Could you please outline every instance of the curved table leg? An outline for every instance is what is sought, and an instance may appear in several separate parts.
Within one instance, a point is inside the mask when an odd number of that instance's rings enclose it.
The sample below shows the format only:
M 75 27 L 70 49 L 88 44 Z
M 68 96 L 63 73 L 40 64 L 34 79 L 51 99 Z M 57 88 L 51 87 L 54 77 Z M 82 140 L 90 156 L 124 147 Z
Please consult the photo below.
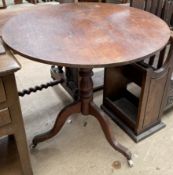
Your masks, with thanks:
M 81 107 L 81 102 L 75 102 L 71 104 L 62 109 L 60 113 L 58 115 L 54 125 L 52 129 L 47 132 L 44 133 L 39 135 L 35 136 L 32 142 L 33 145 L 32 146 L 33 148 L 37 146 L 38 143 L 42 142 L 51 138 L 57 134 L 61 129 L 70 115 L 76 113 L 80 113 Z
M 80 113 L 84 115 L 93 115 L 99 122 L 101 126 L 106 138 L 113 148 L 123 154 L 128 160 L 130 166 L 133 166 L 132 157 L 132 155 L 130 151 L 122 145 L 117 142 L 113 137 L 109 126 L 108 121 L 103 111 L 96 106 L 93 101 L 93 82 L 91 77 L 93 76 L 92 68 L 81 68 L 79 72 L 80 77 L 81 75 L 80 88 L 80 100 L 77 102 L 73 103 L 62 110 L 61 111 L 57 118 L 53 128 L 49 131 L 43 134 L 36 136 L 33 140 L 33 147 L 35 146 L 40 142 L 42 142 L 56 135 L 60 130 L 69 116 L 72 114 L 76 113 Z
M 125 156 L 128 160 L 130 165 L 132 166 L 132 153 L 125 147 L 119 143 L 118 142 L 114 137 L 112 134 L 111 129 L 109 125 L 109 122 L 106 116 L 105 117 L 105 113 L 92 102 L 90 104 L 90 114 L 94 116 L 99 122 L 101 126 L 107 140 L 113 148 Z

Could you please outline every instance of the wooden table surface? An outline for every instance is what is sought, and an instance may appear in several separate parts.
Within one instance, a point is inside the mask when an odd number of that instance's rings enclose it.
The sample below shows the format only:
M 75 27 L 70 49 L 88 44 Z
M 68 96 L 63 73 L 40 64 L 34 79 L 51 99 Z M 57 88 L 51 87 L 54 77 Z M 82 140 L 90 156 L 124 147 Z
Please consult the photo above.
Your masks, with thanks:
M 33 60 L 49 64 L 56 64 L 64 66 L 77 67 L 103 67 L 130 63 L 144 58 L 163 48 L 169 39 L 170 35 L 170 31 L 166 23 L 157 17 L 147 12 L 133 8 L 105 3 L 81 3 L 73 4 L 68 3 L 55 6 L 49 6 L 45 8 L 36 8 L 31 12 L 27 12 L 13 18 L 7 23 L 3 29 L 2 34 L 4 42 L 11 48 L 21 54 Z

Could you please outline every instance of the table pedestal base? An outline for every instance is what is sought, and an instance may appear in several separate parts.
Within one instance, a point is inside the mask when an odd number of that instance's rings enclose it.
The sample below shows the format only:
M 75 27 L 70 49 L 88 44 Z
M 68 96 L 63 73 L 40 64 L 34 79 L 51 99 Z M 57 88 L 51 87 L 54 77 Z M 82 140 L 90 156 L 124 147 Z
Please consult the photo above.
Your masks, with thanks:
M 33 142 L 33 147 L 34 147 L 39 143 L 51 138 L 57 134 L 61 129 L 70 115 L 76 113 L 81 113 L 84 115 L 91 115 L 95 117 L 99 122 L 107 140 L 113 148 L 122 154 L 128 159 L 130 167 L 131 165 L 132 167 L 132 155 L 130 151 L 122 145 L 114 138 L 109 125 L 108 118 L 103 111 L 94 104 L 93 99 L 93 82 L 91 76 L 92 78 L 93 73 L 91 68 L 82 68 L 79 73 L 81 77 L 80 88 L 80 100 L 73 103 L 69 105 L 62 109 L 60 113 L 58 115 L 54 125 L 52 129 L 47 132 L 34 137 Z

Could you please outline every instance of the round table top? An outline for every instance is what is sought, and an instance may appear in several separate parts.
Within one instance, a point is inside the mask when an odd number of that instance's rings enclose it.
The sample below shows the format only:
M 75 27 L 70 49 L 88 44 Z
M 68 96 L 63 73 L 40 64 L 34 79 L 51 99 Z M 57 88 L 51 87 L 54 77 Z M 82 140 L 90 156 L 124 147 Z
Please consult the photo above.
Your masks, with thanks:
M 49 64 L 73 67 L 104 67 L 127 64 L 133 62 L 138 61 L 147 57 L 162 49 L 166 44 L 170 37 L 170 32 L 169 28 L 164 21 L 152 14 L 138 9 L 124 6 L 105 3 L 68 3 L 55 6 L 50 6 L 36 9 L 19 15 L 9 20 L 4 27 L 2 31 L 3 40 L 11 49 L 24 56 L 33 60 Z

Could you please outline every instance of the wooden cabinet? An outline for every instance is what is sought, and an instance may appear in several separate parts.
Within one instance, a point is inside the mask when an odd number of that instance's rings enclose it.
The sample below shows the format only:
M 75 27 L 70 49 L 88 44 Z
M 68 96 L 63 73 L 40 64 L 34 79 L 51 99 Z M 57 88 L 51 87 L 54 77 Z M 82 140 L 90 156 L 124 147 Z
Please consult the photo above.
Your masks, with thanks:
M 155 68 L 147 63 L 142 62 L 125 66 L 109 68 L 105 69 L 104 91 L 103 98 L 103 103 L 102 107 L 105 112 L 118 124 L 137 142 L 145 138 L 159 130 L 165 126 L 161 121 L 161 118 L 165 104 L 166 99 L 169 85 L 170 85 L 170 79 L 172 72 L 172 66 L 173 62 L 172 49 L 170 49 L 167 58 L 165 58 L 167 49 L 163 49 L 165 54 L 160 54 L 163 52 L 160 52 L 159 59 L 157 55 L 156 56 L 159 68 Z M 162 59 L 166 59 L 161 67 L 160 63 Z M 155 64 L 153 60 L 151 60 L 155 57 L 152 56 L 149 62 Z M 168 49 L 171 46 L 167 46 Z
M 14 73 L 21 68 L 20 67 L 20 66 L 16 59 L 13 56 L 9 50 L 5 50 L 5 52 L 1 52 L 0 57 L 0 137 L 5 136 L 9 136 L 13 135 L 15 139 L 16 143 L 21 166 L 23 171 L 23 175 L 30 175 L 34 174 L 32 172 L 30 160 L 28 150 L 25 132 L 24 127 L 23 120 L 21 112 L 19 100 L 16 84 Z

